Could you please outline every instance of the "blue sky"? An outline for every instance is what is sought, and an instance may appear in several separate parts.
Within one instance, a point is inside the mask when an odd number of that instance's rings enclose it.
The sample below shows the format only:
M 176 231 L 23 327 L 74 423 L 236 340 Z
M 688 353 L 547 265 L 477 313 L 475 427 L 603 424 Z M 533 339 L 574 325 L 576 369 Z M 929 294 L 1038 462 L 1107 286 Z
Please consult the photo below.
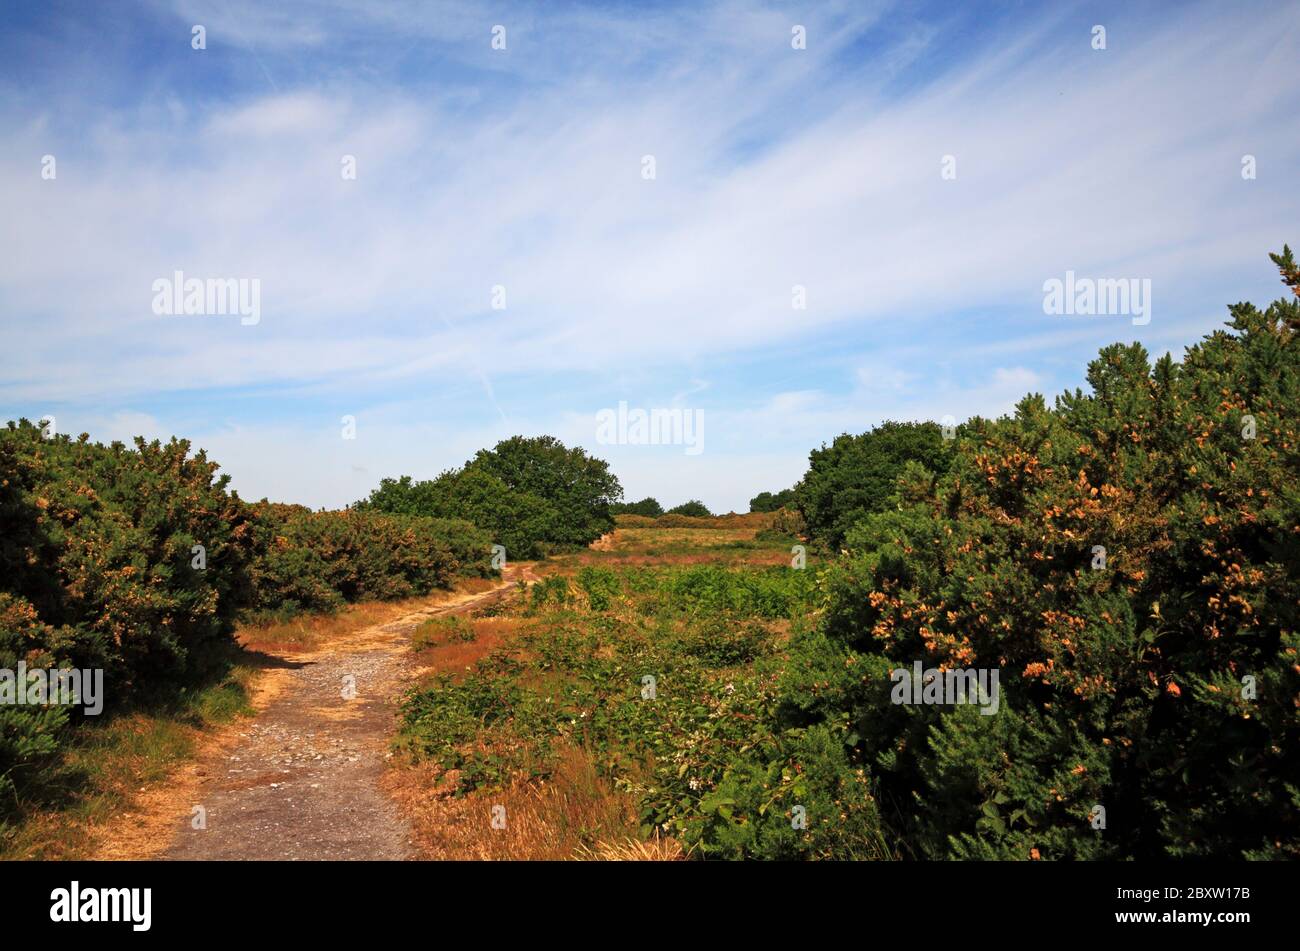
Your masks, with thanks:
M 1181 350 L 1224 321 L 1227 303 L 1281 296 L 1265 252 L 1300 242 L 1300 141 L 1293 124 L 1300 13 L 1298 4 L 676 4 L 484 4 L 152 0 L 148 2 L 6 4 L 0 14 L 0 416 L 55 417 L 60 430 L 102 439 L 186 435 L 222 464 L 243 496 L 335 506 L 357 499 L 386 475 L 430 477 L 511 434 L 552 433 L 610 460 L 632 499 L 652 494 L 668 505 L 694 496 L 723 511 L 799 478 L 811 447 L 884 420 L 1006 413 L 1023 394 L 1081 387 L 1087 360 L 1107 342 L 1141 340 L 1153 354 Z M 1151 280 L 1152 320 L 1043 314 L 1043 282 L 1066 274 Z M 262 319 L 153 314 L 153 281 L 181 268 L 187 276 L 258 279 Z M 598 446 L 595 414 L 619 404 L 704 412 L 703 453 L 688 456 L 680 446 Z M 341 156 L 356 156 L 356 180 L 341 177 Z M 192 25 L 204 25 L 207 49 L 191 49 Z M 791 308 L 792 286 L 806 287 L 807 309 Z M 806 27 L 807 49 L 791 49 L 793 26 Z M 356 417 L 356 439 L 341 439 L 342 416 Z M 506 288 L 505 310 L 490 308 L 493 286 Z M 491 48 L 493 26 L 505 26 L 506 49 Z M 1256 178 L 1242 179 L 1242 156 L 1255 156 Z M 1106 50 L 1093 49 L 1093 26 L 1106 27 Z M 655 156 L 655 179 L 642 178 L 642 156 Z M 55 156 L 56 178 L 41 177 L 43 156 Z M 943 156 L 955 157 L 956 178 L 941 177 Z

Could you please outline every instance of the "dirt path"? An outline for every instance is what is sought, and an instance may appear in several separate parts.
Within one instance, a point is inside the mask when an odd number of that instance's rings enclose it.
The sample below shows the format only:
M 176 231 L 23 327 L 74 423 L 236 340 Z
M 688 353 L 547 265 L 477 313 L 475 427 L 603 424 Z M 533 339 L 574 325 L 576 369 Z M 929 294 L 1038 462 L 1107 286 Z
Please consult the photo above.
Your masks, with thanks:
M 387 741 L 394 728 L 395 701 L 416 673 L 407 648 L 411 632 L 428 617 L 469 611 L 503 597 L 508 590 L 528 580 L 527 569 L 511 566 L 499 588 L 430 606 L 391 622 L 365 629 L 312 654 L 283 656 L 280 667 L 265 675 L 271 682 L 259 686 L 266 704 L 254 719 L 243 721 L 229 736 L 219 739 L 165 797 L 165 823 L 157 830 L 165 847 L 148 850 L 165 859 L 402 859 L 414 856 L 408 824 L 377 783 L 385 767 Z

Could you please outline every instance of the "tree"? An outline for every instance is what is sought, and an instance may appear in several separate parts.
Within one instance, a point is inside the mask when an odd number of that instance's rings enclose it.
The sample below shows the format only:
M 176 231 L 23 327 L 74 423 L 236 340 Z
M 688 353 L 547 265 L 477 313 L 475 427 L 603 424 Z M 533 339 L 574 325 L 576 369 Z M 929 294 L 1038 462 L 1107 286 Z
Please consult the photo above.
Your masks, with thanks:
M 636 515 L 653 518 L 665 513 L 658 501 L 652 497 L 647 497 L 637 502 L 623 503 L 616 503 L 610 506 L 611 514 L 621 514 Z
M 622 498 L 622 487 L 605 461 L 590 456 L 580 447 L 568 448 L 552 436 L 528 437 L 516 436 L 500 442 L 491 450 L 480 450 L 466 468 L 484 472 L 501 480 L 511 491 L 531 495 L 546 502 L 558 512 L 544 541 L 564 546 L 585 546 L 614 528 L 608 506 Z
M 810 538 L 833 550 L 842 548 L 849 530 L 865 516 L 888 509 L 899 476 L 907 462 L 919 463 L 935 476 L 946 471 L 952 451 L 943 439 L 940 427 L 934 422 L 904 423 L 886 421 L 871 431 L 858 435 L 841 434 L 832 444 L 810 452 L 810 467 L 795 492 L 795 503 L 804 519 Z
M 668 510 L 666 514 L 675 515 L 681 515 L 695 517 L 711 517 L 712 513 L 701 501 L 692 499 L 688 501 Z
M 494 543 L 504 545 L 510 558 L 537 558 L 553 548 L 585 546 L 613 528 L 610 506 L 620 498 L 623 490 L 604 461 L 589 456 L 580 447 L 569 449 L 551 436 L 528 438 L 518 436 L 500 442 L 492 450 L 481 450 L 463 468 L 446 471 L 433 480 L 415 482 L 408 476 L 386 480 L 356 507 L 394 513 L 466 519 L 490 533 Z
M 794 506 L 796 488 L 789 488 L 776 493 L 772 493 L 767 491 L 761 492 L 750 501 L 749 512 L 754 513 L 767 513 Z

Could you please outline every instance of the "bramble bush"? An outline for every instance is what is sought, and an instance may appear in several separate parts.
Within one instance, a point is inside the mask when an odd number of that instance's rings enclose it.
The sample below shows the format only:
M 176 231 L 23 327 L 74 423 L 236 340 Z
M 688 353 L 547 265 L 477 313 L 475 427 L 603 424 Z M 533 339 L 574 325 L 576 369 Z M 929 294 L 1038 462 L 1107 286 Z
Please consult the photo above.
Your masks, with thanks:
M 759 753 L 778 748 L 772 735 L 781 639 L 779 624 L 804 625 L 817 592 L 806 572 L 761 568 L 583 566 L 572 580 L 554 574 L 533 585 L 528 602 L 515 608 L 533 619 L 514 642 L 490 655 L 462 678 L 443 677 L 412 691 L 405 700 L 398 748 L 457 772 L 454 793 L 460 794 L 526 777 L 547 777 L 560 746 L 582 745 L 598 769 L 639 801 L 643 832 L 666 831 L 703 855 L 790 857 L 807 853 L 808 837 L 790 828 L 793 805 L 812 805 L 810 827 L 819 855 L 837 835 L 878 828 L 862 775 L 842 777 L 844 786 L 822 781 L 824 772 L 801 773 L 798 758 L 812 746 L 829 743 L 815 730 L 807 737 L 784 737 L 785 764 Z M 737 769 L 744 778 L 770 774 L 771 788 L 738 788 Z M 857 854 L 885 855 L 874 839 L 865 833 Z M 848 820 L 831 823 L 829 806 L 838 796 Z M 643 692 L 646 675 L 657 679 L 657 696 L 648 700 Z M 750 800 L 761 821 L 747 823 L 741 815 Z

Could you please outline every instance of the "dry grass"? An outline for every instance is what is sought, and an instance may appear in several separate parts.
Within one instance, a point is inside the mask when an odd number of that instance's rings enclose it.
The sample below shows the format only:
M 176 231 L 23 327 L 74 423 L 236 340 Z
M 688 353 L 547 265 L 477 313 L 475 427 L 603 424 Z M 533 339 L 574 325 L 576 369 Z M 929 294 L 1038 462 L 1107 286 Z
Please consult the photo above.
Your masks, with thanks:
M 462 676 L 479 661 L 514 637 L 523 622 L 521 618 L 506 616 L 494 617 L 463 617 L 463 624 L 473 631 L 473 641 L 460 640 L 444 625 L 435 620 L 418 629 L 412 637 L 412 647 L 417 651 L 416 660 L 423 673 L 446 673 L 456 677 Z
M 681 847 L 670 838 L 641 842 L 637 840 L 637 818 L 632 801 L 601 776 L 581 748 L 569 747 L 560 752 L 558 764 L 550 779 L 540 782 L 520 783 L 499 791 L 480 791 L 458 799 L 450 795 L 456 776 L 441 773 L 431 764 L 388 771 L 383 784 L 412 822 L 415 840 L 424 858 L 442 860 L 670 860 L 682 857 Z M 493 828 L 493 815 L 504 817 L 504 828 Z
M 582 846 L 575 852 L 574 859 L 600 861 L 665 861 L 681 859 L 683 855 L 680 845 L 674 840 L 657 836 L 652 840 L 646 841 L 629 838 L 618 842 L 599 842 L 593 847 Z
M 242 646 L 254 651 L 293 652 L 316 650 L 332 641 L 365 628 L 394 621 L 415 611 L 489 590 L 500 583 L 492 579 L 471 578 L 458 581 L 455 590 L 433 592 L 428 595 L 399 601 L 351 604 L 333 615 L 307 615 L 284 622 L 265 625 L 248 625 L 241 627 L 236 636 Z
M 634 516 L 618 516 L 619 527 L 584 552 L 555 557 L 537 566 L 543 574 L 572 574 L 585 565 L 632 566 L 680 566 L 706 564 L 763 566 L 788 564 L 791 556 L 787 545 L 780 543 L 761 543 L 756 541 L 757 532 L 768 526 L 759 519 L 772 520 L 770 513 L 757 513 L 752 515 L 717 519 L 697 519 L 704 527 L 657 527 L 652 520 Z M 640 519 L 644 526 L 624 524 L 630 519 Z
M 182 785 L 178 777 L 210 735 L 249 711 L 256 695 L 257 669 L 239 664 L 226 681 L 194 692 L 182 708 L 168 711 L 127 713 L 83 731 L 65 748 L 55 769 L 64 797 L 41 805 L 31 804 L 21 823 L 5 828 L 0 840 L 0 859 L 96 859 L 124 857 L 104 851 L 105 830 L 111 825 L 121 826 L 120 815 L 124 808 L 147 800 L 159 789 L 175 789 Z M 145 841 L 171 830 L 134 821 L 127 826 L 128 838 Z M 137 848 L 125 857 L 141 857 Z

